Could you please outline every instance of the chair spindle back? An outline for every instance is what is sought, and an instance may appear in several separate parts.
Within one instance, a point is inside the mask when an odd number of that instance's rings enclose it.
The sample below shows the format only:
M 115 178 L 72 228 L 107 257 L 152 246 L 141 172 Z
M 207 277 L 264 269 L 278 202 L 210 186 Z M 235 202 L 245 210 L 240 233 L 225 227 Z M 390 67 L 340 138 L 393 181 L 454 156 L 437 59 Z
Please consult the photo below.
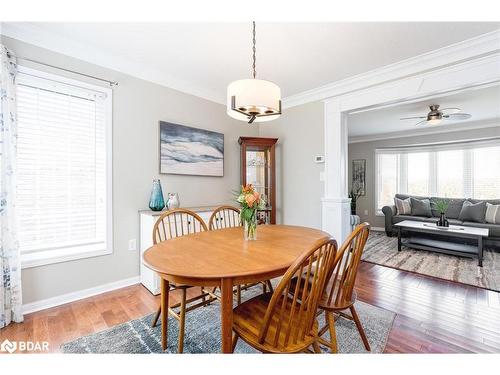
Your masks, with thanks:
M 273 346 L 279 349 L 292 345 L 304 339 L 306 335 L 311 335 L 318 308 L 319 300 L 324 292 L 324 287 L 335 258 L 337 250 L 337 241 L 330 239 L 318 241 L 311 249 L 303 253 L 289 268 L 274 291 L 266 311 L 263 324 L 259 333 L 259 342 L 263 343 L 268 335 Z M 269 329 L 271 321 L 278 323 L 273 325 L 273 331 Z M 305 280 L 299 276 L 305 274 Z
M 206 224 L 200 216 L 194 212 L 184 209 L 173 209 L 162 214 L 157 220 L 153 229 L 153 243 L 155 244 L 177 237 L 200 232 L 206 231 L 208 230 Z
M 234 207 L 230 206 L 221 206 L 216 209 L 212 214 L 209 221 L 209 230 L 215 230 L 242 226 L 240 215 L 240 210 Z
M 353 291 L 359 265 L 364 247 L 368 238 L 370 226 L 368 223 L 362 223 L 357 226 L 343 243 L 337 254 L 337 258 L 331 271 L 331 275 L 327 281 L 328 304 L 333 304 L 337 306 L 342 305 L 351 301 Z

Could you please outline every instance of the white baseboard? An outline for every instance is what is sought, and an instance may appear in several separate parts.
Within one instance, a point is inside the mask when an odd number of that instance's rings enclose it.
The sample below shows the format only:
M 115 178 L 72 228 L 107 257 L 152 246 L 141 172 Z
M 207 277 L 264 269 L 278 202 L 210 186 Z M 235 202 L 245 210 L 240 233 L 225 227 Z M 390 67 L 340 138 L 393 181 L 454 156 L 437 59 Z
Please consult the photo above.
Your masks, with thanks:
M 133 277 L 90 288 L 57 296 L 42 300 L 29 303 L 23 305 L 23 314 L 27 314 L 46 309 L 82 299 L 118 289 L 140 283 L 140 277 L 138 276 Z
M 375 231 L 380 231 L 384 232 L 385 230 L 385 228 L 381 227 L 370 227 L 370 230 Z

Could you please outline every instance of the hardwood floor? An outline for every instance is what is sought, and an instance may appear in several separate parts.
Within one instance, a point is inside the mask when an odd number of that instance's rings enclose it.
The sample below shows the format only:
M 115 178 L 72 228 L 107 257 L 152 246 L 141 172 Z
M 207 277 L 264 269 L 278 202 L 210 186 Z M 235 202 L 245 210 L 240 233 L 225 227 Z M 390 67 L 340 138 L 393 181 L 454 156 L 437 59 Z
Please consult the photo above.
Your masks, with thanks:
M 452 282 L 363 262 L 356 283 L 356 289 L 360 300 L 397 313 L 386 347 L 385 353 L 500 353 L 500 293 Z
M 61 344 L 91 333 L 98 332 L 133 319 L 138 318 L 156 311 L 160 300 L 159 296 L 154 296 L 140 284 L 105 293 L 56 307 L 26 315 L 23 323 L 10 325 L 0 331 L 0 343 L 5 339 L 13 341 L 49 341 L 49 352 L 58 352 Z M 173 291 L 170 295 L 170 305 L 180 302 L 180 291 Z M 188 292 L 188 298 L 199 293 L 199 288 L 190 288 Z
M 420 275 L 362 262 L 356 284 L 356 289 L 360 300 L 397 313 L 385 350 L 388 353 L 500 353 L 500 293 Z M 152 296 L 142 285 L 136 285 L 27 315 L 24 323 L 11 325 L 0 330 L 0 343 L 5 339 L 20 341 L 49 341 L 49 351 L 56 352 L 61 344 L 84 335 L 100 331 L 118 324 L 143 316 L 156 310 L 159 298 Z M 170 300 L 172 305 L 178 301 L 178 295 L 174 291 Z M 191 289 L 191 295 L 195 294 L 197 290 Z

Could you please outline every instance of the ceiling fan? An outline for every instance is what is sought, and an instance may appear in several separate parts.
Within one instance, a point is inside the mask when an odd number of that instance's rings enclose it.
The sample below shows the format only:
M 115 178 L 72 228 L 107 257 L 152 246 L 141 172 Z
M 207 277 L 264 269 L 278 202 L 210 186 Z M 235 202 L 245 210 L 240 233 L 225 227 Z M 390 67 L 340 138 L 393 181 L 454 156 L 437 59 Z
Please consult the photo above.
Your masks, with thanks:
M 416 116 L 410 117 L 400 118 L 400 120 L 414 119 L 424 119 L 414 125 L 419 125 L 425 123 L 432 125 L 436 125 L 440 123 L 444 120 L 465 120 L 471 118 L 472 116 L 471 114 L 459 112 L 462 110 L 458 108 L 445 108 L 440 110 L 438 105 L 429 105 L 430 111 L 427 115 L 423 116 Z

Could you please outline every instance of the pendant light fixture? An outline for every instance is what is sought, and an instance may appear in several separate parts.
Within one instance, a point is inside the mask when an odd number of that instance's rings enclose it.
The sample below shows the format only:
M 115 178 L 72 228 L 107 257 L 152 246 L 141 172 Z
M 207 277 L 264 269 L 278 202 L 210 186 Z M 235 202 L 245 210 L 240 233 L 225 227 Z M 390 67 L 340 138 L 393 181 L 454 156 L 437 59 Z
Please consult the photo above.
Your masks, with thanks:
M 231 117 L 239 120 L 246 121 L 250 124 L 254 122 L 261 122 L 274 120 L 281 115 L 281 91 L 279 87 L 272 82 L 264 80 L 256 79 L 256 37 L 255 22 L 253 22 L 253 63 L 252 67 L 253 79 L 244 79 L 232 82 L 227 89 L 227 114 Z

